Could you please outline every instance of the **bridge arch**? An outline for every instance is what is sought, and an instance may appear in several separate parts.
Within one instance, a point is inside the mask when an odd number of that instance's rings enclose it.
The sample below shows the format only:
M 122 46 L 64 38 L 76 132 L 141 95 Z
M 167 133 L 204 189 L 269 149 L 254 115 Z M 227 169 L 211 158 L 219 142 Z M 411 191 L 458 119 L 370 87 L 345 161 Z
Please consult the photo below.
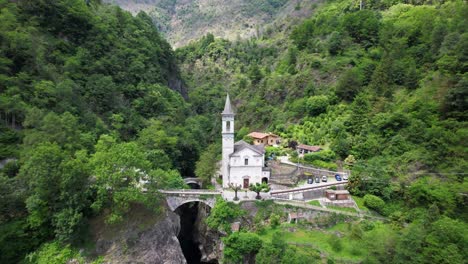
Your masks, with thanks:
M 186 184 L 190 186 L 191 189 L 201 189 L 201 184 L 199 182 L 193 181 L 187 181 Z
M 206 190 L 189 190 L 186 189 L 182 190 L 159 190 L 165 195 L 168 207 L 173 211 L 174 211 L 179 207 L 184 204 L 192 202 L 199 202 L 203 203 L 207 205 L 211 208 L 213 208 L 216 202 L 216 197 L 222 193 L 216 191 Z
M 170 210 L 175 211 L 179 208 L 179 207 L 185 204 L 193 202 L 197 202 L 202 203 L 206 205 L 212 209 L 214 207 L 214 203 L 212 203 L 208 201 L 205 199 L 188 199 L 190 200 L 185 200 L 183 201 L 179 204 L 173 209 Z
M 190 189 L 201 189 L 203 184 L 202 185 L 202 180 L 199 178 L 193 177 L 195 178 L 184 178 L 184 182 L 192 188 Z

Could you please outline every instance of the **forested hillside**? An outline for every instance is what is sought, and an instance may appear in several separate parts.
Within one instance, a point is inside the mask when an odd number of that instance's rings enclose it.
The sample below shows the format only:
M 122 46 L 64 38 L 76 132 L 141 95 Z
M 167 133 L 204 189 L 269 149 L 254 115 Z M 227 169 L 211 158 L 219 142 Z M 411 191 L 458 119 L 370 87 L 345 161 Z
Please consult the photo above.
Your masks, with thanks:
M 99 0 L 0 0 L 0 160 L 8 161 L 0 170 L 0 263 L 47 263 L 53 256 L 57 263 L 64 263 L 70 259 L 85 262 L 82 252 L 92 246 L 88 236 L 90 219 L 100 217 L 109 225 L 120 223 L 135 203 L 143 204 L 157 213 L 162 211 L 163 203 L 157 189 L 186 187 L 181 176 L 201 176 L 206 183 L 214 173 L 220 148 L 220 115 L 228 91 L 236 111 L 236 137 L 240 139 L 253 130 L 265 130 L 282 136 L 284 141 L 318 145 L 325 150 L 320 154 L 307 156 L 314 164 L 333 169 L 349 168 L 353 172 L 349 180 L 349 192 L 367 202 L 368 207 L 388 220 L 384 227 L 364 221 L 349 226 L 355 238 L 350 246 L 364 263 L 465 263 L 468 256 L 467 171 L 468 41 L 468 5 L 462 1 L 434 2 L 368 1 L 360 8 L 358 1 L 342 0 L 323 2 L 274 0 L 241 2 L 242 16 L 256 21 L 225 17 L 221 22 L 217 17 L 230 13 L 229 9 L 193 9 L 204 1 L 184 1 L 179 11 L 200 31 L 180 31 L 166 20 L 163 7 L 175 8 L 176 1 L 131 1 L 144 5 L 157 5 L 160 13 L 132 15 L 116 6 L 104 4 Z M 263 242 L 254 234 L 242 232 L 226 238 L 225 261 L 238 262 L 246 252 L 259 263 L 301 263 L 308 261 L 286 244 Z M 211 221 L 229 226 L 229 221 L 241 216 L 227 203 L 219 202 Z M 185 40 L 200 39 L 174 51 L 154 26 L 154 22 Z M 215 34 L 197 35 L 210 29 L 225 30 L 224 22 L 234 24 L 241 36 L 226 40 Z M 146 182 L 146 192 L 141 192 L 141 182 Z M 297 14 L 299 19 L 291 19 L 287 14 Z M 262 27 L 253 26 L 269 22 Z
M 188 81 L 190 102 L 197 114 L 215 113 L 222 104 L 222 95 L 228 90 L 237 109 L 237 126 L 241 138 L 250 131 L 264 130 L 276 133 L 286 139 L 324 147 L 326 155 L 309 158 L 321 159 L 319 164 L 336 168 L 336 163 L 353 169 L 349 189 L 354 195 L 373 197 L 375 210 L 392 219 L 397 227 L 393 234 L 381 234 L 382 239 L 376 240 L 369 261 L 379 263 L 444 263 L 462 263 L 466 255 L 462 252 L 467 242 L 467 234 L 458 228 L 467 224 L 467 135 L 468 77 L 467 73 L 468 37 L 468 6 L 461 1 L 432 4 L 411 4 L 383 2 L 366 2 L 362 11 L 356 1 L 343 0 L 325 3 L 319 6 L 313 15 L 298 26 L 277 28 L 271 27 L 260 37 L 246 40 L 230 41 L 207 35 L 197 42 L 176 50 L 184 78 Z M 413 251 L 405 251 L 403 244 L 414 244 Z M 443 226 L 453 229 L 442 235 L 439 228 Z M 449 254 L 444 248 L 448 243 L 454 246 Z M 389 258 L 396 252 L 395 258 Z
M 263 31 L 266 24 L 275 23 L 278 25 L 282 24 L 285 20 L 299 20 L 310 14 L 314 6 L 316 1 L 302 0 L 197 0 L 190 1 L 178 0 L 104 0 L 104 2 L 118 5 L 134 14 L 143 11 L 147 13 L 161 32 L 165 35 L 169 42 L 175 47 L 181 47 L 209 32 L 219 37 L 232 40 L 254 36 L 258 36 Z
M 142 194 L 135 185 L 142 179 L 155 184 L 154 188 L 184 187 L 180 174 L 192 175 L 199 151 L 209 134 L 205 133 L 208 122 L 205 117 L 192 117 L 189 105 L 184 100 L 182 83 L 171 47 L 158 33 L 149 17 L 142 13 L 135 17 L 115 6 L 104 6 L 92 1 L 75 0 L 45 1 L 13 1 L 1 0 L 0 5 L 0 159 L 13 159 L 0 171 L 0 263 L 10 263 L 18 261 L 45 241 L 55 238 L 63 242 L 81 241 L 86 234 L 87 219 L 106 210 L 108 222 L 117 222 L 128 209 L 130 203 L 137 201 L 154 205 L 160 202 L 153 193 Z

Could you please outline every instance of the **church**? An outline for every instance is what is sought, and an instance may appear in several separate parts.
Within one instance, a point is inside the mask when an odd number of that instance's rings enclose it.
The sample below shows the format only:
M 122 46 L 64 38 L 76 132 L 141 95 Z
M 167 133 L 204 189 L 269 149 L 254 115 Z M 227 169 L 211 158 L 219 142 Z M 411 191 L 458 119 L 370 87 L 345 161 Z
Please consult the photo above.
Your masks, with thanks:
M 223 182 L 223 188 L 229 188 L 229 184 L 240 185 L 247 190 L 250 184 L 262 183 L 263 182 L 268 183 L 270 176 L 270 172 L 269 168 L 265 167 L 265 163 L 264 159 L 265 149 L 263 144 L 256 145 L 252 145 L 242 140 L 234 143 L 234 136 L 235 130 L 234 121 L 235 113 L 234 113 L 230 102 L 229 95 L 227 95 L 224 109 L 222 113 L 222 166 L 221 170 Z

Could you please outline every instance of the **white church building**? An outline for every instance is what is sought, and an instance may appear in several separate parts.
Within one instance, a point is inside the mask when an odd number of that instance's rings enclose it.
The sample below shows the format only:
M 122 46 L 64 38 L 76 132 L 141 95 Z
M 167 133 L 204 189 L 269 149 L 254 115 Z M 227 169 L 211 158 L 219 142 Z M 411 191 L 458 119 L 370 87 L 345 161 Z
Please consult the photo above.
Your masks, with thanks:
M 242 140 L 234 143 L 234 120 L 235 114 L 231 106 L 229 95 L 227 95 L 224 110 L 221 115 L 222 115 L 222 166 L 221 170 L 223 182 L 223 188 L 229 188 L 229 184 L 240 185 L 244 188 L 248 188 L 250 184 L 260 183 L 264 182 L 268 183 L 270 178 L 270 172 L 269 168 L 265 167 L 264 156 L 265 150 L 263 144 L 257 145 L 251 145 Z

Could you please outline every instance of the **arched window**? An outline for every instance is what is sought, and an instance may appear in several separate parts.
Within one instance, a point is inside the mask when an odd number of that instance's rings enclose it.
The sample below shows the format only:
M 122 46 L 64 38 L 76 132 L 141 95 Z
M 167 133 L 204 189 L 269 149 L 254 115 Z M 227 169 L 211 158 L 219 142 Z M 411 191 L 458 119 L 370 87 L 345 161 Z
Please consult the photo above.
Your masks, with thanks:
M 248 165 L 248 160 L 249 162 L 248 158 L 244 158 L 244 165 Z
M 227 121 L 226 124 L 226 131 L 228 131 L 229 133 L 230 129 L 230 121 Z

